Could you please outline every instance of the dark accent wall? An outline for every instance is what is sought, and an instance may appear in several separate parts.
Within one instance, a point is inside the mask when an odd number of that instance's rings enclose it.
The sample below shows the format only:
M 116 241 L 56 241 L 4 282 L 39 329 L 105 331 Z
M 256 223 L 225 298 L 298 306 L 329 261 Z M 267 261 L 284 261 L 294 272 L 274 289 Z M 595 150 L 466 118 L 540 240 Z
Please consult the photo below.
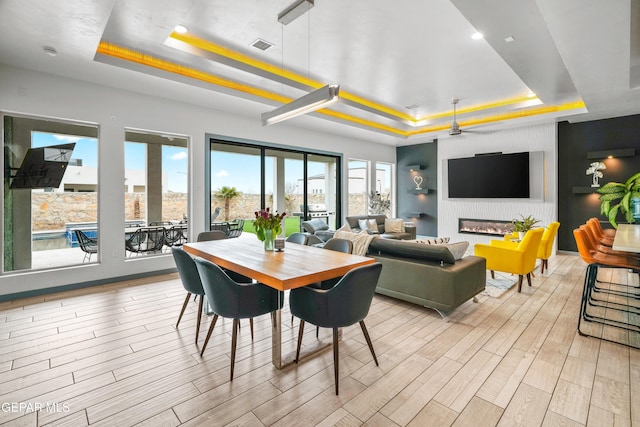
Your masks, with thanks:
M 558 219 L 561 224 L 558 234 L 558 250 L 577 251 L 572 231 L 591 217 L 599 217 L 604 228 L 611 228 L 606 218 L 600 214 L 600 201 L 597 193 L 591 193 L 590 188 L 592 177 L 585 174 L 591 163 L 599 160 L 604 162 L 608 169 L 602 171 L 604 176 L 600 180 L 601 186 L 610 181 L 623 182 L 635 173 L 640 172 L 640 115 L 570 124 L 566 122 L 558 123 Z M 636 156 L 608 159 L 587 159 L 587 152 L 634 148 Z
M 397 215 L 407 221 L 412 221 L 416 226 L 418 235 L 438 236 L 437 223 L 438 206 L 437 201 L 437 178 L 438 174 L 437 151 L 437 142 L 398 147 L 396 151 L 397 167 Z M 421 186 L 425 191 L 415 190 L 416 184 L 413 179 L 415 175 L 420 175 L 423 179 Z M 411 171 L 410 166 L 417 166 L 422 168 Z

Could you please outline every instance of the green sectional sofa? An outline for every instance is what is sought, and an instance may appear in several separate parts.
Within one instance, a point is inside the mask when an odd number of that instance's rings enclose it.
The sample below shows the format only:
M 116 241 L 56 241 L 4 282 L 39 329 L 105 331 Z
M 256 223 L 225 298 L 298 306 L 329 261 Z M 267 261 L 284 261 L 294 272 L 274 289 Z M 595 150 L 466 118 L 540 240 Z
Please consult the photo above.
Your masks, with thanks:
M 473 298 L 485 289 L 486 281 L 486 262 L 484 258 L 473 256 L 463 256 L 460 252 L 460 243 L 468 245 L 467 241 L 447 245 L 431 245 L 409 241 L 377 238 L 371 242 L 368 249 L 368 255 L 374 258 L 384 266 L 375 292 L 434 309 L 446 320 L 449 313 L 468 300 Z M 458 260 L 453 253 L 458 251 Z

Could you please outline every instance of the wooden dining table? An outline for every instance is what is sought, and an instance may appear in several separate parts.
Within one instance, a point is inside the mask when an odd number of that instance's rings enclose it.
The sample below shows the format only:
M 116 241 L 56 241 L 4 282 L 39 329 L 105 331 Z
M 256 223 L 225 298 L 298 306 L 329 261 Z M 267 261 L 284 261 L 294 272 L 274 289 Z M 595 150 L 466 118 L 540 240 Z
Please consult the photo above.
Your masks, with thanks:
M 248 236 L 246 238 L 226 239 L 211 241 L 188 243 L 183 246 L 184 250 L 193 256 L 200 257 L 225 268 L 256 280 L 281 292 L 304 286 L 321 281 L 342 276 L 354 268 L 374 263 L 374 258 L 355 255 L 287 242 L 283 251 L 265 251 L 263 244 L 255 238 Z M 281 369 L 293 361 L 293 356 L 285 361 L 282 356 L 282 312 L 279 308 L 275 313 L 275 320 L 272 327 L 272 362 L 276 368 Z
M 612 247 L 615 250 L 640 253 L 640 224 L 619 224 L 617 229 Z

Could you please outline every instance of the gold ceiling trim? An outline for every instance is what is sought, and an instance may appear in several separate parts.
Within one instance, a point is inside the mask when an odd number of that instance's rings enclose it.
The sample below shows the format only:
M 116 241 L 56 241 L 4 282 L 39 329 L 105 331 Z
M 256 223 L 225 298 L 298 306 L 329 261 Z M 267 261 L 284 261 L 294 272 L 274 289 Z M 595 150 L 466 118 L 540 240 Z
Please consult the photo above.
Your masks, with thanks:
M 279 102 L 284 104 L 293 101 L 293 98 L 288 97 L 249 85 L 240 83 L 198 70 L 153 57 L 153 56 L 135 51 L 106 42 L 100 42 L 98 47 L 96 53 L 110 57 L 146 66 L 160 70 L 224 87 L 262 98 Z M 317 112 L 335 118 L 352 122 L 361 125 L 405 137 L 408 135 L 406 131 L 354 116 L 326 109 L 315 111 Z
M 293 98 L 245 84 L 241 83 L 155 57 L 123 47 L 101 41 L 95 53 L 109 57 L 150 67 L 155 69 L 190 78 L 237 91 L 261 98 L 283 103 L 291 102 Z M 465 127 L 563 111 L 587 108 L 582 100 L 558 105 L 535 107 L 477 118 L 459 121 L 460 127 Z M 332 118 L 350 122 L 357 125 L 374 129 L 406 138 L 432 132 L 444 131 L 450 128 L 450 123 L 422 127 L 408 131 L 344 113 L 328 109 L 323 109 L 316 112 Z M 469 107 L 466 112 L 479 111 L 483 109 L 479 107 Z M 510 103 L 518 102 L 522 102 L 522 98 L 514 98 Z M 495 102 L 493 106 L 499 106 Z
M 188 33 L 182 34 L 174 32 L 168 37 L 206 51 L 221 56 L 248 66 L 283 78 L 313 89 L 317 89 L 326 85 L 326 83 L 317 81 L 281 67 L 252 57 L 238 52 Z M 340 94 L 340 98 L 398 118 L 403 120 L 412 121 L 417 120 L 410 115 L 351 93 L 341 88 Z

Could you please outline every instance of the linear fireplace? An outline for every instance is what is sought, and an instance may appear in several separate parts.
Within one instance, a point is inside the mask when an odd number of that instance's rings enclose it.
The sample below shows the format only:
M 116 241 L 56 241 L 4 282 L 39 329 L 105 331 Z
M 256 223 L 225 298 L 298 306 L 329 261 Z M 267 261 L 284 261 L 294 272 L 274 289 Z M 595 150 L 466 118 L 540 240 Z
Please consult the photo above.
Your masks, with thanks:
M 513 225 L 511 221 L 499 220 L 479 219 L 459 218 L 459 233 L 490 235 L 496 235 L 503 236 L 506 234 L 513 232 Z

